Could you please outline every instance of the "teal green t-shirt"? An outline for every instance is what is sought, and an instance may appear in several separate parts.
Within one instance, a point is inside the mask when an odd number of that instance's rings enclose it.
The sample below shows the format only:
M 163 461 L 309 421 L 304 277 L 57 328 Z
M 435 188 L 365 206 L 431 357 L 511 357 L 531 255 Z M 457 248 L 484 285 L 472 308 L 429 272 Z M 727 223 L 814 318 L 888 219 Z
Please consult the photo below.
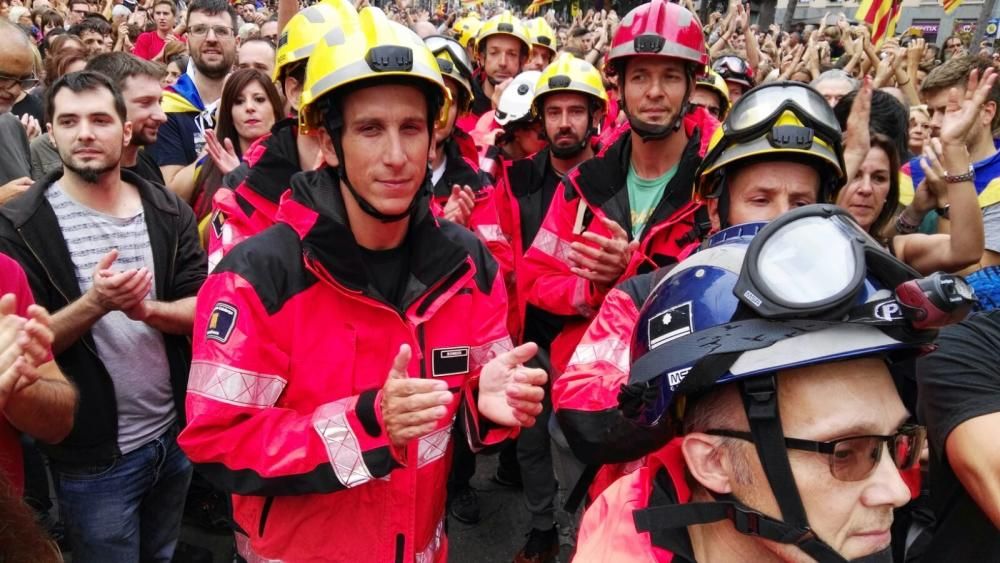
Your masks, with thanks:
M 675 174 L 678 167 L 676 165 L 659 177 L 652 179 L 641 178 L 635 171 L 634 166 L 630 163 L 626 179 L 631 217 L 632 237 L 638 239 L 642 233 L 650 217 L 656 208 L 665 191 L 667 185 Z

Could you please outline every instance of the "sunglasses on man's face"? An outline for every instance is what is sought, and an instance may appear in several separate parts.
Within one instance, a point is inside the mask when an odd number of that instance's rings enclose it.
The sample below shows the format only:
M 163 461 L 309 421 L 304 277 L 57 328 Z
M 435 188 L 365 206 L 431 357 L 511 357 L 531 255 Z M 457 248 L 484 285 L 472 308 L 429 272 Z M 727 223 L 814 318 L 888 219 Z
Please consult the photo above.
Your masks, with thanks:
M 878 465 L 887 444 L 890 457 L 899 470 L 912 469 L 919 459 L 926 439 L 926 428 L 916 425 L 904 425 L 894 434 L 885 436 L 879 435 L 869 435 L 848 437 L 830 441 L 822 442 L 792 438 L 785 438 L 785 448 L 827 455 L 831 473 L 837 480 L 850 482 L 864 480 L 872 474 Z M 706 430 L 707 434 L 744 440 L 754 442 L 751 432 L 725 429 Z

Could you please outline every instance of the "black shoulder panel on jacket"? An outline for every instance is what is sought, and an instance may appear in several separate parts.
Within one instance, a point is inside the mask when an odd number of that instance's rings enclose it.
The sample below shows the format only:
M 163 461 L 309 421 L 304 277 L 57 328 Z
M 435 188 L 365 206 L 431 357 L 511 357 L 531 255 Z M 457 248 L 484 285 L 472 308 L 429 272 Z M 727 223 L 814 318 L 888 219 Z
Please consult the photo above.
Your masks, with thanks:
M 475 279 L 477 286 L 483 294 L 487 295 L 491 293 L 499 268 L 498 264 L 484 244 L 470 231 L 466 228 L 446 220 L 440 220 L 440 228 L 443 235 L 466 249 L 471 257 L 476 269 Z
M 278 223 L 235 247 L 226 255 L 216 268 L 215 272 L 231 272 L 247 280 L 254 288 L 261 302 L 269 314 L 274 314 L 281 309 L 286 302 L 318 281 L 316 277 L 305 268 L 302 256 L 301 239 L 289 225 Z
M 649 272 L 631 277 L 617 285 L 617 289 L 624 292 L 629 295 L 638 309 L 640 309 L 656 287 L 665 276 L 672 270 L 673 266 L 666 266 Z

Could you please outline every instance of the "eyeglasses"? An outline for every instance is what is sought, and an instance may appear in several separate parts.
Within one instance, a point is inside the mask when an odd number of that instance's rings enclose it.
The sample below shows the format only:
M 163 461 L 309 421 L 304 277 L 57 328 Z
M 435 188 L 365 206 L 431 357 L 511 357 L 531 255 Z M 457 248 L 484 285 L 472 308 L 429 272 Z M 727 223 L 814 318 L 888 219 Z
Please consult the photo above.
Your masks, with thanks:
M 206 36 L 211 30 L 218 38 L 225 39 L 233 36 L 233 29 L 227 26 L 217 25 L 212 26 L 200 24 L 198 25 L 191 26 L 189 32 L 192 36 L 201 37 Z
M 830 471 L 837 480 L 850 482 L 863 480 L 872 474 L 880 462 L 884 449 L 883 444 L 889 445 L 889 454 L 896 467 L 901 470 L 911 469 L 916 463 L 923 449 L 926 438 L 926 428 L 916 425 L 903 425 L 895 434 L 886 436 L 876 435 L 855 436 L 824 442 L 790 438 L 785 438 L 785 448 L 824 454 L 828 456 Z M 751 432 L 723 429 L 716 429 L 705 432 L 711 435 L 734 438 L 754 442 Z
M 38 79 L 33 75 L 19 77 L 15 77 L 3 74 L 0 74 L 0 89 L 8 90 L 17 84 L 21 89 L 26 90 L 31 88 L 38 84 Z

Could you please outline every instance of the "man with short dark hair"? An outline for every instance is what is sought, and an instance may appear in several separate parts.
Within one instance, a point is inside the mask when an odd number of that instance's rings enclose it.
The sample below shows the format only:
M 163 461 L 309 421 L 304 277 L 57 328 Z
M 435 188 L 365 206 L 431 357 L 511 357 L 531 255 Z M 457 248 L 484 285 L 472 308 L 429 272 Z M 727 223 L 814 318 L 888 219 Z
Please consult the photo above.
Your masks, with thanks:
M 531 41 L 527 30 L 521 22 L 509 12 L 505 11 L 485 22 L 479 31 L 476 42 L 481 66 L 476 72 L 472 83 L 474 98 L 471 111 L 473 115 L 479 116 L 493 108 L 494 93 L 498 85 L 520 74 L 531 50 Z
M 148 181 L 160 185 L 164 184 L 163 177 L 154 159 L 144 150 L 139 150 L 156 142 L 159 128 L 167 120 L 161 106 L 162 91 L 159 83 L 165 73 L 162 66 L 144 60 L 134 55 L 120 52 L 99 55 L 88 62 L 87 69 L 104 74 L 113 80 L 121 93 L 126 105 L 127 119 L 132 125 L 132 136 L 127 146 L 123 149 L 121 163 L 123 168 L 133 172 Z
M 87 14 L 91 13 L 90 4 L 84 0 L 72 0 L 69 4 L 69 10 L 66 23 L 68 27 L 71 27 L 78 24 L 83 21 Z
M 87 49 L 90 56 L 93 56 L 110 51 L 110 46 L 107 40 L 111 34 L 111 26 L 107 21 L 99 17 L 87 17 L 79 23 L 69 28 L 68 32 L 79 37 Z
M 276 16 L 273 16 L 260 26 L 260 38 L 270 42 L 273 47 L 277 46 L 279 33 L 278 22 Z
M 155 29 L 143 33 L 139 35 L 132 50 L 133 54 L 144 59 L 164 63 L 163 56 L 165 45 L 171 41 L 181 40 L 173 34 L 176 18 L 176 6 L 172 0 L 157 0 L 153 6 L 152 17 L 155 24 Z
M 183 74 L 173 86 L 168 87 L 164 96 L 163 107 L 168 116 L 157 141 L 150 149 L 160 168 L 168 188 L 191 185 L 190 178 L 174 181 L 179 172 L 197 159 L 205 144 L 205 131 L 215 127 L 214 115 L 225 81 L 236 59 L 236 31 L 237 17 L 234 8 L 225 0 L 196 0 L 190 5 L 187 15 L 187 32 L 193 73 Z
M 262 38 L 250 39 L 241 43 L 237 51 L 236 68 L 240 69 L 251 68 L 258 70 L 269 77 L 272 76 L 275 65 L 275 48 L 272 43 Z
M 195 296 L 205 276 L 205 257 L 199 243 L 192 210 L 172 194 L 121 168 L 121 155 L 133 132 L 126 118 L 126 104 L 110 79 L 99 73 L 85 71 L 64 75 L 48 88 L 46 104 L 51 135 L 64 165 L 0 210 L 0 249 L 21 262 L 39 304 L 54 312 L 51 325 L 54 335 L 52 348 L 60 367 L 81 392 L 72 433 L 58 444 L 44 448 L 52 463 L 61 512 L 66 518 L 74 562 L 170 561 L 178 538 L 185 495 L 192 473 L 191 465 L 175 443 L 181 422 L 191 352 L 189 341 L 194 316 Z

